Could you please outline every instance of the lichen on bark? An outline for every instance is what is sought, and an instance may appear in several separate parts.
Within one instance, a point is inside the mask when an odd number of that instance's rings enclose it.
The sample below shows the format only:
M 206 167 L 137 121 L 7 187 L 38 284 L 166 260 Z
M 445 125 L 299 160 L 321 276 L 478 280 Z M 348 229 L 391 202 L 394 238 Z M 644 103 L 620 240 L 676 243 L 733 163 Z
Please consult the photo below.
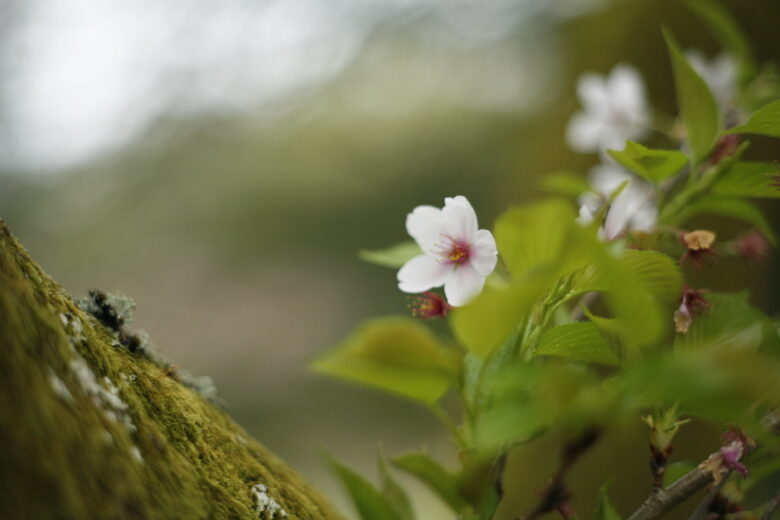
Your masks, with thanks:
M 49 519 L 57 518 L 144 519 L 270 519 L 271 510 L 260 513 L 253 487 L 260 485 L 291 519 L 324 520 L 341 518 L 318 491 L 251 437 L 222 410 L 178 382 L 155 363 L 116 345 L 115 333 L 79 308 L 61 287 L 45 274 L 0 221 L 0 518 Z M 278 508 L 272 518 L 282 518 Z

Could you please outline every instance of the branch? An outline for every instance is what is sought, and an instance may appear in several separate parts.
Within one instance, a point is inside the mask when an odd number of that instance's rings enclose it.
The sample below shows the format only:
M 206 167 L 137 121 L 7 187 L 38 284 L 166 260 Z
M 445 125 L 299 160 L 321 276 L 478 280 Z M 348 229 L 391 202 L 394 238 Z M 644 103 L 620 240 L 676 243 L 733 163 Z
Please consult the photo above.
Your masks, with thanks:
M 768 502 L 765 509 L 761 515 L 759 520 L 770 520 L 780 504 L 780 490 L 778 490 L 774 497 Z
M 699 504 L 689 520 L 705 520 L 711 506 L 716 497 L 723 487 L 733 471 L 734 470 L 730 470 L 724 475 L 723 475 L 717 483 L 713 485 L 704 498 Z
M 627 520 L 654 520 L 675 507 L 716 479 L 714 473 L 708 469 L 703 469 L 704 463 L 695 468 L 676 481 L 667 488 L 654 490 L 641 506 Z M 714 452 L 705 462 L 711 460 L 715 457 L 720 457 L 720 452 Z

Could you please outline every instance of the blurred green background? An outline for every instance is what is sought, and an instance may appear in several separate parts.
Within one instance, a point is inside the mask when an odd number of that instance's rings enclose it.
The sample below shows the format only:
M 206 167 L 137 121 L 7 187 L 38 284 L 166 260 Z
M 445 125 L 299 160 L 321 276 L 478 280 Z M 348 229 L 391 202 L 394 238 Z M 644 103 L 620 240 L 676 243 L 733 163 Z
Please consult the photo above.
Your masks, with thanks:
M 716 55 L 719 45 L 699 19 L 678 0 L 499 0 L 484 2 L 460 0 L 279 0 L 264 2 L 107 1 L 9 0 L 0 9 L 0 214 L 39 262 L 75 296 L 93 287 L 130 294 L 138 304 L 135 327 L 146 330 L 165 354 L 192 371 L 213 376 L 230 413 L 253 434 L 349 510 L 345 497 L 321 460 L 322 447 L 365 474 L 374 475 L 378 442 L 388 455 L 423 446 L 447 460 L 455 456 L 442 428 L 418 406 L 306 372 L 307 359 L 337 342 L 364 317 L 405 312 L 406 298 L 395 289 L 395 273 L 359 262 L 357 249 L 383 247 L 404 239 L 404 215 L 418 203 L 441 204 L 444 196 L 468 195 L 486 228 L 505 207 L 541 196 L 535 182 L 543 173 L 564 168 L 585 172 L 598 158 L 568 152 L 563 139 L 566 120 L 576 108 L 575 80 L 584 71 L 606 72 L 619 61 L 635 63 L 645 78 L 652 104 L 660 110 L 674 113 L 673 84 L 659 25 L 667 22 L 684 46 Z M 602 440 L 574 472 L 575 506 L 587 517 L 596 488 L 611 474 L 614 503 L 626 514 L 650 487 L 645 432 L 639 422 Z M 510 462 L 505 518 L 514 518 L 532 505 L 533 493 L 556 464 L 556 445 L 550 438 L 518 452 Z M 699 282 L 722 289 L 754 288 L 753 300 L 772 314 L 780 310 L 776 254 L 761 266 L 749 270 L 727 259 Z M 780 3 L 773 0 L 724 1 L 751 39 L 760 61 L 780 59 Z M 716 430 L 700 426 L 683 429 L 675 456 L 694 459 L 710 452 L 717 442 Z M 413 495 L 422 519 L 449 518 L 441 503 L 417 487 Z M 755 153 L 780 159 L 772 142 L 759 142 Z M 725 222 L 716 226 L 725 237 L 734 236 L 741 227 Z M 778 209 L 766 207 L 777 223 Z

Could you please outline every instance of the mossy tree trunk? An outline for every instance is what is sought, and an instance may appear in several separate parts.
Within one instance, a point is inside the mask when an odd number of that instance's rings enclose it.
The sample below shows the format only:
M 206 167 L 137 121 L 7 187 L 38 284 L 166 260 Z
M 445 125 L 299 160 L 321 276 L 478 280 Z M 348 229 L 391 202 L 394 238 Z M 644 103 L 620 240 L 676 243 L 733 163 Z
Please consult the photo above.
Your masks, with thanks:
M 170 376 L 163 367 L 118 345 L 116 333 L 79 308 L 60 286 L 40 269 L 0 220 L 0 519 L 207 519 L 263 519 L 280 518 L 320 520 L 341 518 L 313 487 L 244 432 L 224 412 Z

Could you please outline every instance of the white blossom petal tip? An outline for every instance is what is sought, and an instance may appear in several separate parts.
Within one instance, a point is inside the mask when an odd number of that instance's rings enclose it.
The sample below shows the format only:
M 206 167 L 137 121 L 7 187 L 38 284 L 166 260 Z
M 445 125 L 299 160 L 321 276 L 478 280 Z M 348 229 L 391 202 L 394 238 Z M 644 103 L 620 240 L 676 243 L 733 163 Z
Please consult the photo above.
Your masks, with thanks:
M 430 206 L 418 206 L 406 217 L 406 230 L 422 249 L 423 253 L 405 263 L 398 272 L 399 290 L 409 293 L 420 293 L 436 287 L 443 287 L 450 306 L 460 306 L 466 304 L 480 293 L 484 285 L 486 277 L 492 273 L 496 266 L 498 253 L 494 237 L 489 230 L 479 229 L 476 213 L 465 196 L 446 197 L 444 207 L 440 209 Z

